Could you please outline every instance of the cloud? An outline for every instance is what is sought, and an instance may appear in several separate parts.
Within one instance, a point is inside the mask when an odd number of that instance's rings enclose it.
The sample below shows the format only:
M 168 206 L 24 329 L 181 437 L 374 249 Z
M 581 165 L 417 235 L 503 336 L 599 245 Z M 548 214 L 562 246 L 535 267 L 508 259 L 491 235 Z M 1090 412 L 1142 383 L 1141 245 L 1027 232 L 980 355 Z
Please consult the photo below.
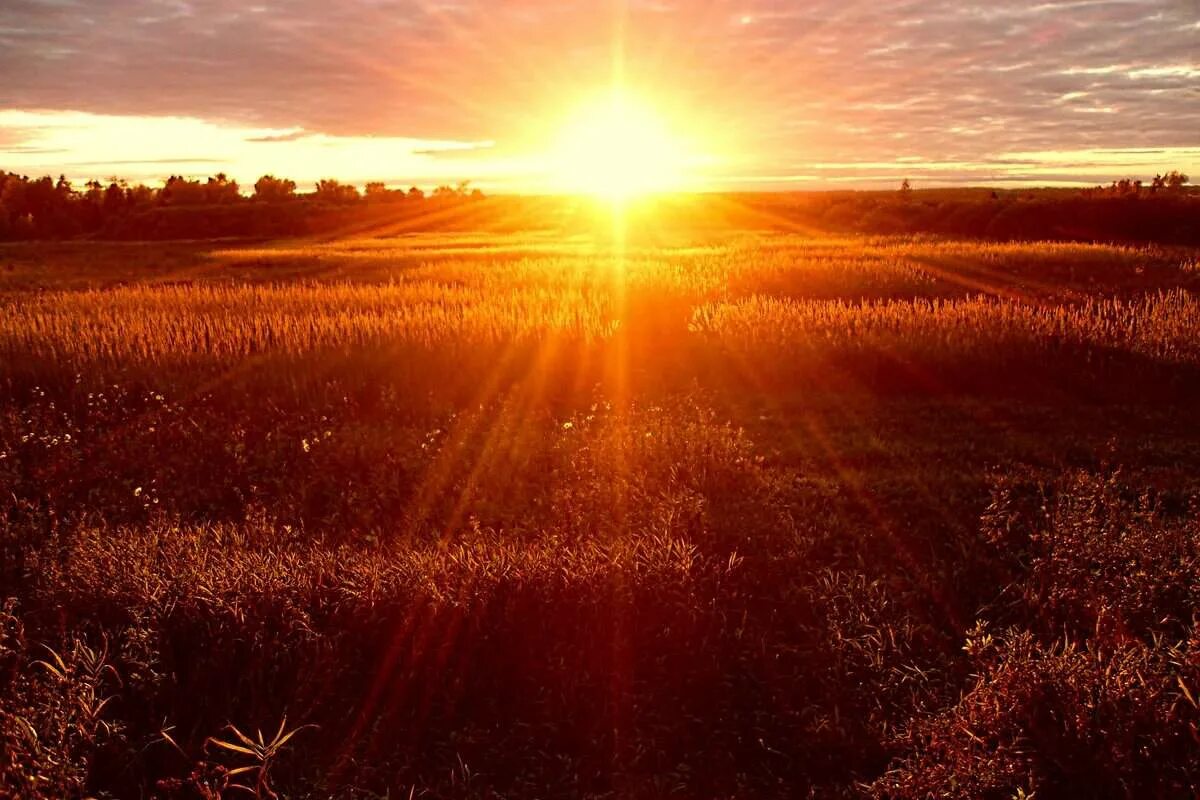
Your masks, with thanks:
M 188 117 L 95 115 L 84 112 L 39 112 L 0 110 L 0 152 L 7 152 L 6 165 L 28 174 L 65 174 L 73 180 L 85 180 L 100 175 L 120 174 L 135 181 L 157 182 L 171 172 L 197 178 L 223 171 L 241 182 L 251 183 L 263 174 L 275 174 L 306 182 L 332 176 L 359 183 L 371 180 L 432 184 L 499 175 L 497 163 L 465 163 L 448 170 L 434 155 L 460 152 L 464 158 L 487 149 L 485 143 L 387 137 L 358 137 L 321 134 L 290 136 L 287 131 L 244 127 Z M 521 170 L 507 166 L 509 175 Z
M 247 142 L 256 143 L 275 143 L 296 141 L 307 137 L 311 135 L 310 133 L 301 129 L 294 130 L 279 134 L 270 134 L 259 136 L 251 136 L 246 139 Z
M 224 164 L 224 160 L 204 157 L 172 157 L 170 158 L 87 161 L 67 162 L 66 166 L 79 167 L 143 166 L 176 165 L 187 165 Z M 49 152 L 65 152 L 63 149 Z
M 0 17 L 0 109 L 74 109 L 96 115 L 200 119 L 247 131 L 254 145 L 319 144 L 323 135 L 341 141 L 371 137 L 494 143 L 498 159 L 536 141 L 555 113 L 611 78 L 616 51 L 626 78 L 679 120 L 722 140 L 729 175 L 756 171 L 786 174 L 780 165 L 804 162 L 872 162 L 916 155 L 940 161 L 986 162 L 1003 153 L 1143 146 L 1192 147 L 1200 111 L 1200 67 L 1195 60 L 1200 11 L 1194 0 L 897 0 L 888 3 L 842 0 L 629 0 L 623 5 L 553 0 L 288 0 L 273 4 L 228 0 L 113 0 L 87 4 L 47 0 L 3 0 Z M 425 151 L 422 158 L 462 158 L 461 151 Z
M 452 158 L 477 155 L 480 151 L 492 150 L 496 143 L 489 141 L 474 143 L 452 143 L 421 149 L 413 151 L 415 155 L 426 156 L 437 158 Z
M 0 154 L 23 156 L 33 155 L 42 156 L 53 154 L 62 154 L 71 152 L 61 148 L 45 148 L 19 145 L 8 147 L 0 147 Z

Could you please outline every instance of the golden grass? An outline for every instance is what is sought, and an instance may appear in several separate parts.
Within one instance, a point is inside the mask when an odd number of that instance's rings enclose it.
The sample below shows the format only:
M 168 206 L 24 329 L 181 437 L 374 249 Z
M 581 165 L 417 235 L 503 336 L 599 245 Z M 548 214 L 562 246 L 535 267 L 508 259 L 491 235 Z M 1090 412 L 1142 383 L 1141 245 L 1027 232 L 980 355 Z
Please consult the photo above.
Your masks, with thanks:
M 708 303 L 695 310 L 690 329 L 712 341 L 779 357 L 826 351 L 844 355 L 849 351 L 903 352 L 915 358 L 934 359 L 946 353 L 971 353 L 999 362 L 1032 349 L 1048 350 L 1071 347 L 1119 350 L 1167 362 L 1200 363 L 1200 299 L 1180 289 L 1132 299 L 1089 300 L 1074 306 L 1040 306 L 986 298 L 959 300 L 922 300 L 852 304 L 840 301 L 797 301 L 758 296 L 731 303 Z
M 136 363 L 149 366 L 203 359 L 220 363 L 270 353 L 291 355 L 409 345 L 457 350 L 566 337 L 585 342 L 608 339 L 625 329 L 653 322 L 656 336 L 739 342 L 740 347 L 767 345 L 775 352 L 899 347 L 914 352 L 1061 342 L 1130 350 L 1154 358 L 1194 361 L 1195 300 L 1183 291 L 1162 291 L 1189 279 L 1187 264 L 1155 251 L 1097 245 L 956 243 L 914 239 L 810 239 L 788 236 L 742 236 L 723 242 L 684 246 L 631 246 L 626 253 L 584 242 L 526 238 L 412 237 L 213 251 L 208 257 L 218 265 L 249 265 L 264 282 L 217 280 L 209 269 L 201 281 L 148 283 L 93 290 L 15 294 L 0 303 L 0 354 L 11 364 L 29 361 L 75 369 Z M 1158 295 L 1104 298 L 1079 290 L 1093 285 L 1119 295 L 1128 276 L 1140 275 Z M 303 280 L 280 283 L 271 278 L 287 265 L 304 264 Z M 310 270 L 328 262 L 332 271 Z
M 46 248 L 0 283 L 0 584 L 0 720 L 0 796 L 72 796 L 605 797 L 934 796 L 1095 795 L 1117 786 L 1148 796 L 1178 796 L 1200 779 L 1197 635 L 1196 398 L 1200 313 L 1195 254 L 1102 246 L 736 235 L 691 242 L 465 235 L 196 248 Z M 1112 451 L 1147 475 L 1090 471 Z

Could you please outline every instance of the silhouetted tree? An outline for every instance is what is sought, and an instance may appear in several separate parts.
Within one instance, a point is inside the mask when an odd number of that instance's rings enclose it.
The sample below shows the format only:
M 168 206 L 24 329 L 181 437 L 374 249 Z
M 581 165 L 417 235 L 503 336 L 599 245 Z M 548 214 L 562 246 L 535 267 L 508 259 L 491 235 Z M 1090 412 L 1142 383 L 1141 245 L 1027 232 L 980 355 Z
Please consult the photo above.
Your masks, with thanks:
M 254 185 L 254 198 L 270 203 L 282 202 L 294 198 L 295 194 L 296 183 L 289 179 L 281 179 L 269 174 L 261 177 Z
M 138 184 L 131 187 L 126 187 L 126 204 L 128 209 L 133 210 L 143 210 L 157 204 L 158 200 L 159 190 L 154 189 L 143 184 Z
M 190 181 L 181 176 L 169 176 L 160 194 L 161 199 L 164 205 L 177 206 L 185 206 L 202 205 L 207 201 L 207 193 L 205 187 L 198 180 Z
M 76 189 L 65 176 L 33 178 L 0 171 L 0 239 L 54 239 L 86 234 L 119 239 L 159 239 L 228 236 L 300 235 L 335 228 L 350 221 L 360 194 L 354 187 L 335 180 L 321 180 L 314 195 L 295 196 L 295 182 L 265 174 L 255 185 L 255 204 L 238 192 L 237 183 L 221 173 L 203 182 L 172 175 L 160 189 L 128 185 L 124 180 L 90 181 Z M 1129 178 L 1069 195 L 1060 191 L 964 192 L 929 190 L 920 203 L 900 199 L 912 190 L 910 181 L 903 181 L 900 192 L 821 195 L 800 205 L 789 199 L 780 207 L 828 227 L 875 233 L 930 233 L 1003 239 L 1075 239 L 1200 244 L 1200 230 L 1194 225 L 1200 194 L 1187 191 L 1189 177 L 1175 169 L 1145 183 Z M 419 188 L 392 192 L 377 180 L 366 187 L 367 199 L 377 203 L 420 204 L 426 196 Z M 439 204 L 471 203 L 483 194 L 464 182 L 439 186 L 434 194 Z M 261 203 L 282 201 L 296 197 L 286 208 L 264 209 Z
M 1169 190 L 1177 190 L 1182 189 L 1185 185 L 1189 183 L 1189 176 L 1177 170 L 1172 170 L 1163 176 L 1165 187 Z
M 102 205 L 103 215 L 107 217 L 115 216 L 123 210 L 126 204 L 126 198 L 125 189 L 118 183 L 114 181 L 104 190 Z
M 223 172 L 209 178 L 205 186 L 205 200 L 210 204 L 226 204 L 236 202 L 240 197 L 239 187 L 236 181 L 229 178 Z
M 317 182 L 315 194 L 317 200 L 328 203 L 339 204 L 351 203 L 358 199 L 359 195 L 356 187 L 348 184 L 343 184 L 334 179 L 323 179 Z

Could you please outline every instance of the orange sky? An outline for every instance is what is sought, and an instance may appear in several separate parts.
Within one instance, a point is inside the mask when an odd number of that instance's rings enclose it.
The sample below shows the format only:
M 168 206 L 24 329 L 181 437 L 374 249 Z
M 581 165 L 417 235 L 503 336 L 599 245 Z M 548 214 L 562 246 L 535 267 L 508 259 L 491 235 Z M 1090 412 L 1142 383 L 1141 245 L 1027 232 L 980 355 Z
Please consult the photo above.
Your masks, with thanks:
M 324 176 L 424 185 L 467 178 L 489 190 L 537 191 L 555 187 L 553 155 L 576 107 L 616 83 L 651 111 L 687 158 L 687 188 L 798 188 L 891 185 L 906 176 L 921 184 L 1095 183 L 1178 168 L 1200 174 L 1200 60 L 1200 9 L 1193 0 L 1081 0 L 1077 2 L 925 2 L 658 0 L 589 3 L 542 0 L 302 0 L 258 5 L 230 0 L 110 0 L 102 4 L 38 0 L 4 0 L 0 22 L 0 170 L 86 177 L 117 175 L 154 182 L 171 173 L 205 175 L 223 170 L 247 184 L 267 171 L 306 183 Z

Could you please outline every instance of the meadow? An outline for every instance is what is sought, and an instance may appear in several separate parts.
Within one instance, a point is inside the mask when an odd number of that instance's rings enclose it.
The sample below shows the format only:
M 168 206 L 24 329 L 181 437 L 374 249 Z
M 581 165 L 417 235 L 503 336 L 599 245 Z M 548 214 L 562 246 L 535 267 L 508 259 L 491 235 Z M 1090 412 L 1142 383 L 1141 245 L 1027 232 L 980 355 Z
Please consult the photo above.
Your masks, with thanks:
M 0 795 L 19 797 L 311 798 L 671 797 L 1180 797 L 1200 788 L 1200 424 L 1200 251 L 1184 247 L 745 230 L 453 232 L 244 242 L 18 243 L 0 246 Z

